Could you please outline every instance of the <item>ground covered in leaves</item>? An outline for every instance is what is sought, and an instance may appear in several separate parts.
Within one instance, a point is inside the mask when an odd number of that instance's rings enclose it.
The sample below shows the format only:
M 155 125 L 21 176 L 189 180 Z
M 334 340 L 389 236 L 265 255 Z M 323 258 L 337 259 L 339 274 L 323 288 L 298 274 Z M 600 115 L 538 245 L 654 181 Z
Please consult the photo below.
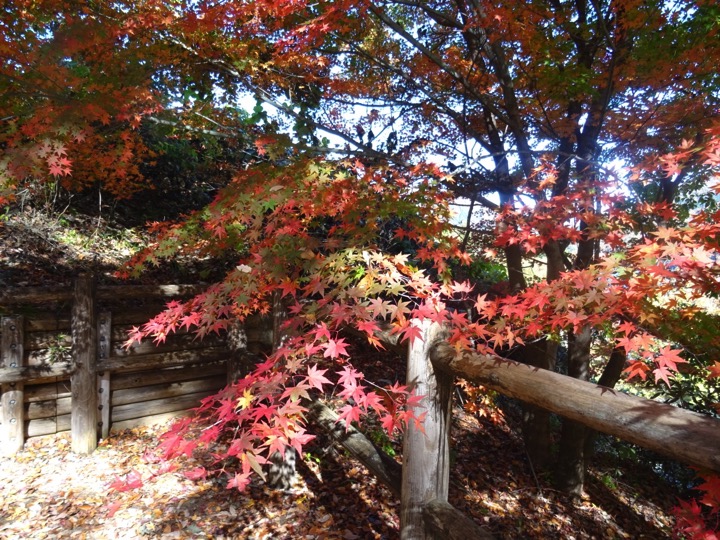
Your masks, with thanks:
M 158 474 L 166 466 L 154 458 L 162 425 L 122 431 L 101 442 L 97 451 L 85 457 L 71 453 L 68 433 L 31 440 L 23 451 L 11 458 L 0 458 L 0 539 L 37 539 L 230 538 L 253 539 L 392 539 L 398 537 L 399 501 L 355 461 L 319 440 L 308 447 L 290 491 L 273 491 L 258 481 L 245 493 L 225 489 L 222 479 L 191 481 L 179 470 Z M 532 475 L 517 435 L 501 418 L 493 422 L 456 411 L 454 459 L 450 501 L 499 538 L 571 539 L 668 538 L 673 524 L 669 512 L 676 501 L 676 494 L 653 474 L 607 467 L 593 470 L 586 497 L 574 503 Z M 111 486 L 119 479 L 142 480 L 141 488 L 118 492 Z
M 92 272 L 96 275 L 100 284 L 139 284 L 190 283 L 205 282 L 220 278 L 226 269 L 223 261 L 199 260 L 189 257 L 148 269 L 138 278 L 131 280 L 120 280 L 116 274 L 130 258 L 147 245 L 152 237 L 141 227 L 129 227 L 108 219 L 70 211 L 49 213 L 30 208 L 18 209 L 0 216 L 0 287 L 32 287 L 71 286 L 75 278 L 82 273 Z
M 35 440 L 13 458 L 0 458 L 0 538 L 35 539 L 76 538 L 81 539 L 182 538 L 319 539 L 393 538 L 397 529 L 396 503 L 363 469 L 348 461 L 338 462 L 327 453 L 322 460 L 304 460 L 292 488 L 287 491 L 274 491 L 258 482 L 245 493 L 226 489 L 216 480 L 191 481 L 178 471 L 158 475 L 164 465 L 155 461 L 153 454 L 161 428 L 153 427 L 121 431 L 104 440 L 92 455 L 82 456 L 71 453 L 68 433 Z M 111 485 L 119 479 L 142 478 L 142 487 L 118 492 Z

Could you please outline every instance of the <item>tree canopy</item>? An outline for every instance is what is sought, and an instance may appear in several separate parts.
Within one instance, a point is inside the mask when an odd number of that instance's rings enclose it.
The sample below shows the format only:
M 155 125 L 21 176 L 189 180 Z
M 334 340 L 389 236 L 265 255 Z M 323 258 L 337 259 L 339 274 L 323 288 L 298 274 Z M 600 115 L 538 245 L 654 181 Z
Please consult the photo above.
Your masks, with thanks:
M 534 365 L 613 386 L 621 376 L 650 382 L 681 402 L 692 385 L 694 408 L 718 415 L 718 289 L 720 125 L 720 9 L 714 1 L 556 0 L 521 2 L 390 0 L 207 2 L 161 1 L 74 2 L 17 0 L 0 7 L 0 146 L 0 196 L 9 201 L 17 190 L 55 181 L 75 190 L 95 186 L 120 198 L 155 182 L 142 168 L 161 152 L 141 131 L 152 125 L 171 141 L 191 138 L 201 151 L 222 139 L 239 158 L 222 162 L 232 178 L 209 206 L 179 222 L 155 224 L 159 241 L 134 262 L 131 270 L 180 253 L 202 256 L 235 253 L 237 265 L 224 280 L 189 302 L 174 304 L 130 337 L 159 339 L 182 326 L 202 334 L 221 330 L 253 313 L 267 313 L 279 296 L 287 308 L 286 340 L 256 371 L 205 405 L 204 412 L 219 420 L 198 439 L 209 443 L 239 423 L 229 453 L 240 457 L 244 469 L 231 484 L 242 487 L 262 457 L 288 443 L 299 448 L 305 439 L 300 398 L 337 380 L 347 404 L 341 416 L 351 421 L 374 409 L 389 430 L 411 421 L 401 405 L 414 396 L 402 385 L 370 391 L 354 367 L 345 331 L 352 327 L 377 346 L 380 326 L 408 340 L 417 336 L 413 319 L 430 319 L 448 325 L 455 347 L 518 353 Z M 462 279 L 480 265 L 499 261 L 506 267 L 507 282 L 491 289 Z M 585 433 L 567 422 L 561 439 L 561 464 L 582 462 Z M 536 411 L 527 435 L 538 447 L 531 454 L 541 462 L 548 448 L 542 412 Z M 184 425 L 168 439 L 168 452 L 189 451 L 199 440 L 180 442 Z M 582 476 L 573 466 L 561 473 L 569 490 L 582 489 Z M 560 342 L 569 348 L 565 366 L 556 366 Z M 463 215 L 452 217 L 456 202 L 466 205 Z

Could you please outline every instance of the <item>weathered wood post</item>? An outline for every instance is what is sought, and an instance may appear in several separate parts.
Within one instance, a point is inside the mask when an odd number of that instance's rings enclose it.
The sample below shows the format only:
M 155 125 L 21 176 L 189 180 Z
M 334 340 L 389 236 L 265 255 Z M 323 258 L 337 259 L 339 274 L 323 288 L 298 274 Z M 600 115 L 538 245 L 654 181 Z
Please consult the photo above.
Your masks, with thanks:
M 98 415 L 99 419 L 98 424 L 98 436 L 103 439 L 108 438 L 110 427 L 110 408 L 111 404 L 110 371 L 106 369 L 97 373 L 97 385 Z M 108 311 L 102 311 L 98 318 L 97 332 L 98 336 L 97 353 L 97 357 L 100 362 L 108 360 L 110 356 L 112 333 L 112 313 Z
M 407 364 L 407 383 L 419 395 L 424 396 L 420 406 L 413 411 L 418 416 L 426 414 L 423 424 L 424 433 L 411 422 L 404 433 L 402 488 L 400 523 L 401 540 L 422 540 L 436 538 L 424 524 L 423 507 L 434 500 L 447 501 L 449 482 L 449 435 L 452 388 L 452 377 L 435 371 L 429 357 L 429 353 L 435 342 L 442 338 L 443 331 L 440 325 L 427 321 L 415 322 L 421 329 L 421 340 L 414 340 L 409 346 Z
M 74 298 L 71 320 L 72 340 L 72 356 L 75 368 L 71 378 L 71 447 L 73 452 L 85 454 L 90 453 L 97 447 L 97 393 L 96 389 L 97 329 L 95 306 L 95 277 L 89 273 L 81 276 L 75 281 Z
M 230 354 L 227 360 L 227 384 L 233 384 L 244 377 L 251 372 L 257 359 L 255 355 L 248 350 L 248 338 L 245 324 L 236 321 L 228 328 L 227 339 L 227 343 Z
M 11 455 L 22 449 L 24 442 L 24 386 L 22 382 L 9 382 L 2 385 L 2 435 L 0 439 L 3 455 Z M 3 317 L 1 321 L 2 329 L 2 341 L 0 345 L 0 366 L 14 369 L 21 368 L 24 364 L 24 321 L 22 316 Z

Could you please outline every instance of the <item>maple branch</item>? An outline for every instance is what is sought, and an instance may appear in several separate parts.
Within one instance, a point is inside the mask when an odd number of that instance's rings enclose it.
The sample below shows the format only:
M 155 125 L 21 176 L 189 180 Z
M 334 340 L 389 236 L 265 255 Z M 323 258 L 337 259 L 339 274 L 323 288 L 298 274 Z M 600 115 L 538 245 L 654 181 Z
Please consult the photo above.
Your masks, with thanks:
M 411 45 L 459 83 L 476 99 L 485 106 L 489 108 L 494 114 L 504 122 L 510 125 L 511 121 L 503 112 L 491 102 L 487 95 L 479 93 L 467 79 L 429 49 L 414 37 L 398 23 L 394 21 L 375 5 L 371 5 L 368 9 L 384 23 L 404 39 Z
M 301 114 L 290 107 L 280 102 L 269 92 L 263 88 L 246 80 L 244 83 L 248 90 L 252 91 L 258 99 L 296 120 L 300 120 L 312 127 L 334 136 L 361 150 L 363 154 L 371 157 L 380 158 L 407 167 L 408 163 L 376 150 L 371 147 L 360 142 L 341 131 L 318 122 L 314 118 Z M 244 78 L 241 72 L 223 60 L 213 59 L 204 57 L 198 52 L 177 38 L 167 37 L 170 42 L 178 46 L 209 63 L 219 68 L 240 80 Z
M 155 116 L 145 116 L 144 119 L 156 124 L 169 126 L 186 131 L 205 134 L 223 138 L 230 138 L 234 139 L 238 137 L 233 134 L 220 132 L 220 131 L 196 127 L 181 123 L 182 122 L 162 119 Z M 227 129 L 234 129 L 232 128 L 226 128 Z
M 308 407 L 308 415 L 333 442 L 340 445 L 356 459 L 364 465 L 397 497 L 401 496 L 402 467 L 358 430 L 342 421 L 334 411 L 316 399 Z M 423 512 L 424 518 L 429 522 L 430 526 L 444 538 L 451 540 L 458 540 L 472 537 L 482 540 L 492 540 L 493 536 L 445 501 L 433 500 L 425 505 Z
M 668 175 L 660 179 L 660 189 L 657 202 L 664 202 L 671 204 L 676 196 L 678 187 L 683 183 L 693 168 L 699 162 L 699 155 L 694 153 L 686 162 L 682 164 L 681 168 L 674 180 Z M 696 136 L 695 142 L 698 146 L 702 141 L 703 137 L 701 131 Z
M 362 463 L 387 487 L 399 498 L 400 495 L 402 468 L 396 461 L 376 446 L 357 429 L 341 420 L 334 411 L 318 400 L 313 400 L 308 407 L 308 416 L 313 421 L 336 443 L 340 445 Z
M 451 108 L 446 97 L 438 96 L 432 91 L 426 87 L 418 83 L 418 78 L 411 75 L 399 68 L 382 61 L 375 55 L 370 54 L 361 48 L 350 42 L 343 41 L 351 49 L 353 53 L 369 62 L 378 66 L 403 79 L 407 84 L 409 88 L 414 88 L 416 91 L 421 93 L 437 107 L 441 111 L 450 117 L 458 127 L 465 130 L 486 150 L 490 152 L 491 148 L 483 139 L 481 133 L 473 129 L 467 120 L 464 114 L 458 112 Z M 420 102 L 392 101 L 389 107 L 395 104 L 406 105 L 416 108 L 423 105 Z M 349 51 L 343 51 L 346 55 Z M 342 36 L 337 39 L 343 40 Z
M 468 214 L 465 227 L 465 233 L 463 239 L 461 243 L 461 247 L 462 251 L 466 251 L 470 235 L 471 230 L 472 214 L 474 210 L 475 200 L 473 197 L 471 200 L 470 206 L 468 210 Z
M 428 4 L 417 1 L 405 0 L 394 0 L 395 4 L 405 5 L 411 7 L 416 7 L 428 14 L 434 21 L 443 26 L 462 30 L 463 26 L 454 19 L 450 18 L 445 14 L 430 7 Z
M 472 21 L 462 5 L 459 5 L 460 12 L 464 18 L 464 29 L 462 34 L 468 47 L 471 51 L 476 50 L 477 45 L 484 52 L 493 68 L 502 90 L 505 103 L 505 114 L 499 116 L 485 101 L 480 100 L 487 110 L 502 120 L 510 127 L 518 147 L 518 156 L 526 178 L 532 178 L 533 162 L 531 158 L 531 149 L 520 111 L 519 103 L 514 88 L 514 80 L 511 74 L 500 43 L 496 42 L 491 43 L 486 31 L 481 27 L 471 25 Z M 477 2 L 472 1 L 478 18 L 487 19 L 486 11 Z

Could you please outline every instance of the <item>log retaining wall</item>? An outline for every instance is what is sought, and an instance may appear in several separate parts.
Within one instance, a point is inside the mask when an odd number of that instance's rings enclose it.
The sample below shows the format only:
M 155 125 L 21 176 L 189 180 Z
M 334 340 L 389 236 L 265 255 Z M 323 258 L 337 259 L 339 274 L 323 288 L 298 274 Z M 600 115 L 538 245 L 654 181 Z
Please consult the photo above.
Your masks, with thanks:
M 106 437 L 110 431 L 166 420 L 185 413 L 199 404 L 201 399 L 220 390 L 237 370 L 237 339 L 230 346 L 225 336 L 213 335 L 201 340 L 183 330 L 170 335 L 162 345 L 146 341 L 127 348 L 122 347 L 131 328 L 142 324 L 159 312 L 170 298 L 186 297 L 200 290 L 196 286 L 131 286 L 95 287 L 91 275 L 79 278 L 75 288 L 7 289 L 0 293 L 0 446 L 3 454 L 9 455 L 21 449 L 26 439 L 71 430 L 74 451 L 91 452 L 99 438 Z M 260 353 L 272 345 L 272 322 L 252 318 L 245 324 L 242 345 L 245 352 Z

